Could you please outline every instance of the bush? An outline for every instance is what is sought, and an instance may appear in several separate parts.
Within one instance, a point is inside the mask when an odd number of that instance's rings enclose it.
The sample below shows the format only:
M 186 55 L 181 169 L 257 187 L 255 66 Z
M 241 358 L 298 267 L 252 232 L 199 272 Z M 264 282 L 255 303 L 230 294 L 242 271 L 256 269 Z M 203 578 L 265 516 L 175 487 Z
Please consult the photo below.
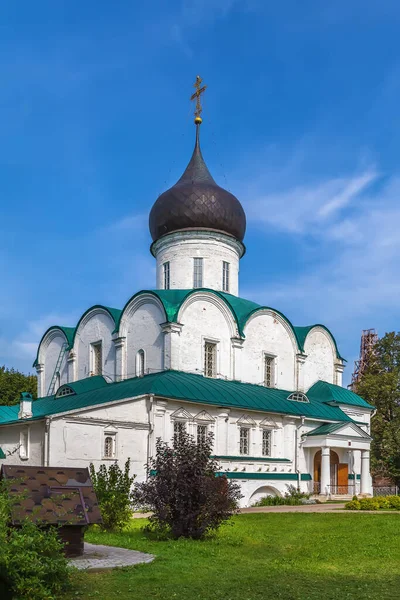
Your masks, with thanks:
M 395 496 L 391 495 L 393 496 L 388 496 L 387 499 L 389 503 L 389 508 L 392 509 L 396 510 L 400 510 L 400 496 Z
M 128 458 L 122 471 L 116 462 L 108 467 L 104 464 L 100 465 L 98 472 L 96 473 L 93 463 L 90 464 L 90 474 L 94 489 L 96 493 L 100 508 L 103 521 L 101 527 L 108 531 L 121 529 L 128 524 L 132 516 L 133 507 L 132 502 L 132 486 L 136 475 L 130 476 L 130 459 Z
M 10 526 L 10 501 L 3 487 L 0 493 L 0 591 L 3 585 L 1 599 L 13 598 L 35 600 L 51 600 L 59 597 L 69 586 L 69 579 L 68 562 L 64 555 L 62 542 L 59 538 L 56 527 L 45 529 L 33 523 L 27 519 L 17 528 Z
M 345 509 L 348 510 L 359 510 L 361 509 L 361 505 L 359 500 L 353 498 L 353 500 L 345 504 Z
M 241 495 L 239 485 L 228 481 L 225 476 L 216 476 L 219 469 L 218 462 L 210 458 L 213 445 L 213 436 L 209 433 L 202 444 L 197 444 L 192 436 L 183 431 L 175 440 L 173 449 L 160 439 L 156 440 L 156 456 L 148 463 L 148 481 L 135 485 L 134 496 L 137 505 L 150 507 L 154 514 L 150 518 L 150 529 L 170 535 L 174 538 L 184 537 L 198 539 L 215 530 L 224 522 L 228 520 L 236 510 Z
M 262 497 L 259 501 L 255 502 L 252 506 L 257 507 L 267 506 L 286 505 L 300 505 L 305 503 L 310 499 L 310 494 L 299 491 L 295 486 L 291 485 L 287 485 L 287 491 L 283 497 L 279 496 L 266 496 Z

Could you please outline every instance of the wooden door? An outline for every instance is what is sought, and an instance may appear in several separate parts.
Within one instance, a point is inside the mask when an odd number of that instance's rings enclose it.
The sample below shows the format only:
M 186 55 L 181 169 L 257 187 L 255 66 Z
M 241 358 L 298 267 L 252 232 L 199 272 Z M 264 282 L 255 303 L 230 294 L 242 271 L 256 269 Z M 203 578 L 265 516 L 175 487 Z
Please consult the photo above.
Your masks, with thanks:
M 338 468 L 338 479 L 337 483 L 339 488 L 346 488 L 346 491 L 344 490 L 339 493 L 347 493 L 348 479 L 348 464 L 343 463 L 339 463 Z

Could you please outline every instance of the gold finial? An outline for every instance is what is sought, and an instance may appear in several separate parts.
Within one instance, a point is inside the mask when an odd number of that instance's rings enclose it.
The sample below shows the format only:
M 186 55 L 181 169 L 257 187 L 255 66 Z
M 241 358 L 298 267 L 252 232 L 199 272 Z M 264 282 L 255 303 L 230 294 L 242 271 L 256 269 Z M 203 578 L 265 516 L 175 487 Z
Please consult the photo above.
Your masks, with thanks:
M 201 87 L 202 82 L 202 78 L 198 75 L 196 77 L 196 81 L 194 85 L 196 89 L 195 93 L 193 93 L 191 97 L 191 101 L 196 100 L 196 105 L 194 113 L 195 117 L 194 121 L 196 125 L 202 124 L 201 111 L 202 113 L 202 108 L 200 100 L 201 98 L 201 94 L 205 91 L 207 86 L 205 85 Z

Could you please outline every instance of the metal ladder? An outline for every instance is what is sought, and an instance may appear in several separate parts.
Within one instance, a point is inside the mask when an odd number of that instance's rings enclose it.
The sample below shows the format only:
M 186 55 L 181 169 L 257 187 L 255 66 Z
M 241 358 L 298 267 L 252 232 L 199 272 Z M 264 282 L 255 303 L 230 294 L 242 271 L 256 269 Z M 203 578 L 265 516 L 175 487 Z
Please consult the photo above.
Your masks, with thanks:
M 53 395 L 56 382 L 57 378 L 58 373 L 59 375 L 61 365 L 66 351 L 68 346 L 69 345 L 65 342 L 64 342 L 61 347 L 53 375 L 48 389 L 47 396 Z

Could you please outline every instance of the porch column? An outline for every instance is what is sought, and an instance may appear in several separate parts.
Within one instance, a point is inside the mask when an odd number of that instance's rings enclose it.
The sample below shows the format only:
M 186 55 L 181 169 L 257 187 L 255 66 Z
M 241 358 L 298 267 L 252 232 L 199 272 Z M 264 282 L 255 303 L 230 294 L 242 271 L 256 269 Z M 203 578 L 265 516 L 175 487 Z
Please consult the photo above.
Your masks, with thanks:
M 361 494 L 370 494 L 370 450 L 362 450 L 361 453 Z
M 329 491 L 330 481 L 330 447 L 321 447 L 321 488 L 320 493 L 323 495 L 328 495 Z

